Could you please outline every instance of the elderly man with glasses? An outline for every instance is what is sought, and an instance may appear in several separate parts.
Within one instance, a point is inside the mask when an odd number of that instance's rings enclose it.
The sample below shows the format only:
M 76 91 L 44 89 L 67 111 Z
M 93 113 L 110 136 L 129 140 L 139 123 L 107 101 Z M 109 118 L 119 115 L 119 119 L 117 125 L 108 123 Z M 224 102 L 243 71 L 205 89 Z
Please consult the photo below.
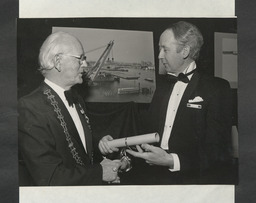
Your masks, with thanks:
M 52 34 L 44 41 L 39 54 L 40 71 L 44 77 L 44 81 L 38 88 L 28 95 L 21 98 L 18 105 L 19 116 L 18 120 L 19 136 L 19 160 L 20 178 L 26 173 L 27 178 L 26 181 L 20 179 L 20 185 L 93 185 L 102 184 L 108 182 L 118 181 L 119 178 L 117 173 L 121 164 L 119 160 L 113 160 L 105 159 L 100 163 L 93 163 L 93 139 L 91 130 L 84 103 L 81 97 L 70 90 L 76 84 L 81 84 L 83 81 L 82 77 L 84 69 L 87 65 L 83 48 L 79 40 L 72 35 L 62 32 L 57 32 Z

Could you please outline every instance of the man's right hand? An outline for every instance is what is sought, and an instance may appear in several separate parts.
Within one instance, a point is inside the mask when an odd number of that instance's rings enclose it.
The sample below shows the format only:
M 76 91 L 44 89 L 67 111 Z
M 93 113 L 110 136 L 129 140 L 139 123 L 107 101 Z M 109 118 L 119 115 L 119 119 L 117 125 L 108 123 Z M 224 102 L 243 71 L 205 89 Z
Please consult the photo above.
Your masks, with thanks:
M 111 153 L 119 151 L 119 149 L 117 148 L 110 148 L 108 144 L 108 141 L 112 141 L 113 139 L 113 137 L 109 135 L 107 135 L 103 137 L 100 141 L 98 145 L 98 147 L 100 151 L 103 155 L 111 154 Z
M 118 173 L 118 171 L 121 165 L 121 161 L 119 160 L 114 160 L 112 161 L 109 159 L 104 158 L 102 162 L 100 163 L 103 169 L 103 181 L 109 182 L 113 182 L 114 181 L 119 180 Z

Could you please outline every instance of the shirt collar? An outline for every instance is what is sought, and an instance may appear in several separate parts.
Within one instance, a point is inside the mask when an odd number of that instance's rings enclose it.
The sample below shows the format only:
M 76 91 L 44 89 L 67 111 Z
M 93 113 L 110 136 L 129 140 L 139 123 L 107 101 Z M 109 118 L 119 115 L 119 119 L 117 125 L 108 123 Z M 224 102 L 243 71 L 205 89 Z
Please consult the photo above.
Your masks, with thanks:
M 189 65 L 183 72 L 185 74 L 190 72 L 194 70 L 195 68 L 196 70 L 196 65 L 195 61 L 192 61 Z M 189 75 L 187 76 L 189 80 L 190 80 L 193 75 L 192 73 L 191 75 Z
M 195 68 L 196 70 L 196 65 L 195 61 L 192 61 L 182 73 L 184 73 L 185 74 L 190 72 L 194 70 Z M 190 80 L 193 74 L 192 74 L 188 76 L 187 76 L 189 80 Z M 172 73 L 168 73 L 166 74 L 173 75 L 175 76 L 176 75 Z
M 45 77 L 44 82 L 52 88 L 58 95 L 62 100 L 63 101 L 67 100 L 66 99 L 64 93 L 65 89 L 63 88 L 51 81 L 46 78 Z

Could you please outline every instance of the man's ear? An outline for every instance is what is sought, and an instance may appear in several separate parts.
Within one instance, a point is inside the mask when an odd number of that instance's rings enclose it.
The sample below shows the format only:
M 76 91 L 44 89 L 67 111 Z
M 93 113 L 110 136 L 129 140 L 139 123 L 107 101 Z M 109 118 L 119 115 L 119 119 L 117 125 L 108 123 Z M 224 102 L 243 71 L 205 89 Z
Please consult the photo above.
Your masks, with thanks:
M 185 46 L 182 51 L 183 57 L 185 59 L 189 56 L 190 52 L 190 46 Z
M 61 72 L 61 66 L 60 62 L 61 58 L 61 55 L 57 54 L 57 56 L 56 54 L 53 60 L 54 64 L 54 68 L 59 72 Z

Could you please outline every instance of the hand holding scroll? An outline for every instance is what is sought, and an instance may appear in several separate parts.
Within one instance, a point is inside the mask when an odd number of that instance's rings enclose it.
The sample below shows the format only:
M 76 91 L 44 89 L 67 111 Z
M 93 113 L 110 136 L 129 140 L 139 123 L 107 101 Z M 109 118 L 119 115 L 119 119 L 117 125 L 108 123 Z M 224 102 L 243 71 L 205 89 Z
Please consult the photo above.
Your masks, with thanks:
M 160 148 L 152 145 L 146 144 L 142 144 L 141 147 L 138 145 L 136 145 L 138 152 L 128 149 L 126 150 L 127 152 L 135 157 L 141 158 L 145 160 L 146 162 L 147 163 L 151 165 L 157 165 L 166 166 L 170 168 L 173 168 L 173 159 L 172 155 L 167 153 L 167 152 Z
M 126 152 L 126 149 L 131 149 L 130 146 L 133 146 L 141 144 L 152 143 L 159 142 L 160 138 L 158 133 L 151 133 L 149 134 L 140 135 L 116 139 L 115 140 L 109 135 L 105 136 L 100 140 L 99 145 L 98 144 L 99 149 L 103 155 L 106 155 L 115 151 L 118 151 L 118 147 L 123 148 L 120 153 L 120 159 L 121 163 L 120 172 L 125 172 L 129 171 L 132 167 L 131 161 L 130 157 L 127 156 Z M 137 147 L 139 151 L 140 152 L 135 152 L 131 150 L 127 151 L 128 152 L 136 157 L 136 153 L 140 153 L 137 155 L 139 155 L 144 152 L 143 151 L 138 145 Z M 155 155 L 156 158 L 152 159 L 153 161 L 152 164 L 155 164 L 154 161 L 158 157 L 156 156 Z M 156 162 L 157 163 L 160 161 Z
M 109 146 L 108 142 L 113 140 L 113 137 L 109 135 L 107 135 L 103 137 L 100 141 L 98 145 L 98 147 L 100 151 L 103 155 L 105 155 L 115 152 L 119 151 L 119 149 L 115 147 L 111 146 Z
M 124 138 L 114 139 L 109 135 L 103 137 L 100 141 L 98 146 L 100 151 L 104 155 L 118 151 L 118 148 L 125 147 L 133 146 L 137 145 L 142 144 L 154 143 L 159 142 L 160 138 L 158 133 L 148 133 L 150 134 L 146 134 L 135 136 L 126 137 Z

